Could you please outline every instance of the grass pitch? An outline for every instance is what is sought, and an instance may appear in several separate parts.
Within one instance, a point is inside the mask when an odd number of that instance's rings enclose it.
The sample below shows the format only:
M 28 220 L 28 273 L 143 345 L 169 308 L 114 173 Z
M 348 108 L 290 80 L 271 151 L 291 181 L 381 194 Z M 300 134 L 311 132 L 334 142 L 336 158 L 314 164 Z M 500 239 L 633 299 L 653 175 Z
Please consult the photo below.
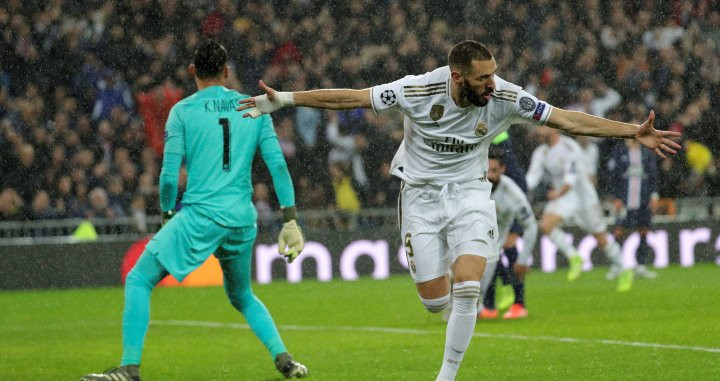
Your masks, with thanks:
M 527 298 L 530 317 L 521 321 L 479 321 L 457 380 L 503 379 L 514 380 L 660 380 L 720 380 L 720 266 L 705 264 L 690 268 L 673 267 L 660 271 L 658 279 L 637 281 L 632 291 L 622 295 L 614 291 L 614 284 L 604 281 L 604 269 L 596 269 L 572 283 L 566 282 L 564 270 L 553 274 L 532 273 L 527 282 Z M 335 281 L 327 283 L 308 281 L 297 284 L 278 283 L 254 286 L 254 290 L 269 308 L 291 353 L 310 368 L 310 380 L 434 380 L 442 358 L 445 322 L 422 309 L 409 276 L 397 276 L 381 281 L 366 279 L 354 282 Z M 77 380 L 84 373 L 103 370 L 118 363 L 121 353 L 122 288 L 0 293 L 0 380 Z M 146 341 L 142 372 L 143 380 L 281 380 L 264 348 L 244 324 L 244 318 L 229 305 L 221 288 L 163 288 L 153 291 L 151 325 Z

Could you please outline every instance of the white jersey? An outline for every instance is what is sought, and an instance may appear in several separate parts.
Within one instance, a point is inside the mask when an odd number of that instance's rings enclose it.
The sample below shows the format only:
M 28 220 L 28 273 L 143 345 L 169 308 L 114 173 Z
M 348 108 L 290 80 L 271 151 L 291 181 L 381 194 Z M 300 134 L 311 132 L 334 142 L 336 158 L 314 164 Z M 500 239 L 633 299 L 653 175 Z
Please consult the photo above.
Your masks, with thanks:
M 583 152 L 582 158 L 584 166 L 585 164 L 587 174 L 592 177 L 595 177 L 597 174 L 597 170 L 599 162 L 599 149 L 598 145 L 593 142 L 588 142 L 584 147 L 580 146 Z
M 504 244 L 508 236 L 514 221 L 517 220 L 523 228 L 523 247 L 517 262 L 523 265 L 528 265 L 532 252 L 537 240 L 538 232 L 537 222 L 533 213 L 529 202 L 525 194 L 519 186 L 509 177 L 502 175 L 498 184 L 493 190 L 491 194 L 491 198 L 495 203 L 500 245 Z
M 396 110 L 404 113 L 404 155 L 396 155 L 394 174 L 410 185 L 461 183 L 486 177 L 488 149 L 493 139 L 514 123 L 530 123 L 541 125 L 546 122 L 553 107 L 535 98 L 520 87 L 495 76 L 496 89 L 486 107 L 469 106 L 462 109 L 456 105 L 450 94 L 451 72 L 447 65 L 422 75 L 411 75 L 390 83 L 371 87 L 371 100 L 374 111 L 380 113 L 389 110 Z
M 560 135 L 558 143 L 552 146 L 545 144 L 538 146 L 532 154 L 531 162 L 526 177 L 528 188 L 532 189 L 536 187 L 543 178 L 548 180 L 553 189 L 559 190 L 565 183 L 571 186 L 569 192 L 574 192 L 583 205 L 591 205 L 599 202 L 596 190 L 590 181 L 588 172 L 583 159 L 583 151 L 579 144 L 573 139 L 564 135 Z

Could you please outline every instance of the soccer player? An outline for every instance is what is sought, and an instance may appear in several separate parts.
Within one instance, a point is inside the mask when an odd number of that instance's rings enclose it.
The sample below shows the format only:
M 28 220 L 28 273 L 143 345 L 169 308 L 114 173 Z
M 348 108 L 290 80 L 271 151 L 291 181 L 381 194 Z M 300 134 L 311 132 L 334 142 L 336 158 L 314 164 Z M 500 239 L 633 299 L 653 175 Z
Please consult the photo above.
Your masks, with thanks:
M 499 242 L 506 242 L 515 221 L 519 223 L 524 233 L 523 249 L 519 254 L 507 256 L 509 261 L 508 275 L 515 292 L 515 301 L 507 312 L 503 315 L 503 319 L 517 319 L 526 317 L 528 313 L 524 300 L 524 279 L 529 268 L 532 251 L 536 244 L 538 228 L 536 220 L 529 202 L 523 190 L 509 177 L 504 174 L 506 169 L 505 160 L 505 150 L 499 147 L 492 147 L 489 152 L 488 167 L 488 179 L 492 185 L 491 198 L 495 203 L 499 236 Z M 482 293 L 486 296 L 480 304 L 484 306 L 478 314 L 478 318 L 496 318 L 498 313 L 493 304 L 489 306 L 489 300 L 495 300 L 487 298 L 487 293 L 495 291 L 491 285 L 495 282 L 497 275 L 496 268 L 502 265 L 499 261 L 487 263 L 482 280 Z
M 607 239 L 607 225 L 604 219 L 598 196 L 582 159 L 583 151 L 579 144 L 572 138 L 562 135 L 558 130 L 543 126 L 536 131 L 542 143 L 533 152 L 527 175 L 528 189 L 534 189 L 545 176 L 552 188 L 547 194 L 548 202 L 545 206 L 540 224 L 541 229 L 568 259 L 570 267 L 567 280 L 574 281 L 580 276 L 582 269 L 582 259 L 574 246 L 565 240 L 565 233 L 559 226 L 565 222 L 574 222 L 583 230 L 592 234 L 600 247 L 611 261 L 611 266 L 607 276 L 608 279 L 620 278 L 617 287 L 618 291 L 627 291 L 631 288 L 633 276 L 632 270 L 622 270 L 621 249 L 618 243 Z
M 657 273 L 647 268 L 651 255 L 652 250 L 647 243 L 647 235 L 651 225 L 651 215 L 656 208 L 658 197 L 658 170 L 655 158 L 643 149 L 633 140 L 627 139 L 624 143 L 616 145 L 611 152 L 608 167 L 612 179 L 618 180 L 612 188 L 615 209 L 619 212 L 624 208 L 626 213 L 615 230 L 616 239 L 622 239 L 624 235 L 637 231 L 640 238 L 640 243 L 636 255 L 638 265 L 635 269 L 635 275 L 644 278 L 655 278 Z
M 364 89 L 327 89 L 291 92 L 278 92 L 259 81 L 266 94 L 241 100 L 238 111 L 248 110 L 243 116 L 258 117 L 286 106 L 299 106 L 340 110 L 344 109 L 371 108 L 378 113 L 396 109 L 404 114 L 404 163 L 392 173 L 402 180 L 399 207 L 402 239 L 405 244 L 410 270 L 422 303 L 430 312 L 441 312 L 452 304 L 452 312 L 448 320 L 444 356 L 437 380 L 454 380 L 473 333 L 481 287 L 480 281 L 487 262 L 498 259 L 497 241 L 498 237 L 494 203 L 490 199 L 491 185 L 487 180 L 487 152 L 492 140 L 514 123 L 529 122 L 538 125 L 546 124 L 575 134 L 633 137 L 662 156 L 662 150 L 673 153 L 679 146 L 669 138 L 680 134 L 653 129 L 654 113 L 641 125 L 622 123 L 555 108 L 496 75 L 497 66 L 492 54 L 482 43 L 468 40 L 455 44 L 449 54 L 448 65 L 422 75 L 410 75 L 396 81 Z M 448 274 L 452 267 L 454 277 L 452 291 Z
M 483 303 L 487 308 L 479 313 L 478 317 L 496 318 L 498 314 L 497 310 L 494 311 L 496 290 L 499 297 L 497 308 L 504 309 L 514 304 L 523 304 L 522 300 L 524 296 L 522 295 L 524 284 L 511 274 L 512 270 L 512 264 L 506 267 L 504 262 L 499 261 L 494 276 L 502 281 L 501 285 L 496 288 L 496 282 L 490 281 L 489 288 L 484 292 Z M 527 192 L 527 187 L 525 181 L 525 170 L 521 165 L 513 149 L 508 130 L 495 137 L 491 147 L 499 147 L 504 151 L 503 162 L 505 169 L 504 175 L 510 178 L 521 188 L 523 192 Z M 522 226 L 515 220 L 502 246 L 503 253 L 509 262 L 515 262 L 519 254 L 516 245 L 517 239 L 522 235 Z M 513 311 L 521 311 L 514 307 Z
M 123 353 L 120 366 L 99 374 L 87 374 L 82 380 L 137 381 L 144 339 L 149 323 L 150 293 L 154 286 L 170 273 L 180 282 L 214 252 L 220 263 L 224 278 L 224 287 L 231 304 L 244 315 L 249 325 L 270 353 L 278 370 L 287 378 L 306 376 L 307 368 L 289 355 L 268 311 L 251 290 L 250 277 L 253 244 L 257 233 L 257 213 L 252 203 L 251 165 L 258 146 L 271 174 L 282 210 L 284 223 L 278 239 L 280 253 L 290 261 L 294 260 L 304 248 L 304 239 L 297 223 L 293 185 L 270 118 L 266 115 L 256 120 L 242 119 L 235 110 L 237 101 L 247 96 L 222 86 L 228 76 L 227 51 L 218 43 L 208 39 L 198 46 L 188 72 L 194 76 L 198 91 L 175 105 L 171 110 L 166 126 L 166 137 L 160 183 L 160 193 L 164 225 L 152 239 L 126 279 L 123 321 Z M 178 176 L 183 156 L 186 161 L 188 175 L 187 188 L 183 198 L 183 208 L 174 215 Z
M 525 193 L 527 192 L 527 188 L 525 180 L 525 171 L 515 153 L 512 142 L 511 142 L 509 133 L 506 131 L 494 138 L 491 147 L 498 147 L 504 151 L 503 158 L 503 164 L 505 168 L 504 175 L 511 178 L 521 189 Z

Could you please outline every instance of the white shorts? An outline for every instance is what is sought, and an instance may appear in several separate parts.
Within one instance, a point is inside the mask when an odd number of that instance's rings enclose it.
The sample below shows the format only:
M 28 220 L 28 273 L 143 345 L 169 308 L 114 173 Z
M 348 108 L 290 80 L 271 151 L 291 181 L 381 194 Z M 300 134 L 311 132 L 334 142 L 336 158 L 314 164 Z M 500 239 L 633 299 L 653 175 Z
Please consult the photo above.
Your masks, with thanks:
M 429 185 L 413 186 L 403 183 L 400 194 L 399 205 L 399 216 L 401 231 L 401 239 L 405 246 L 410 272 L 415 282 L 420 283 L 441 277 L 448 273 L 458 256 L 465 254 L 485 257 L 489 261 L 498 260 L 498 231 L 496 217 L 495 203 L 490 199 L 491 185 L 488 181 L 475 180 L 469 182 L 441 185 Z
M 564 224 L 574 224 L 584 231 L 590 233 L 602 233 L 607 231 L 607 224 L 603 216 L 602 208 L 599 203 L 594 203 L 586 205 L 575 192 L 569 192 L 558 198 L 547 203 L 544 210 L 544 214 L 552 214 L 562 216 Z

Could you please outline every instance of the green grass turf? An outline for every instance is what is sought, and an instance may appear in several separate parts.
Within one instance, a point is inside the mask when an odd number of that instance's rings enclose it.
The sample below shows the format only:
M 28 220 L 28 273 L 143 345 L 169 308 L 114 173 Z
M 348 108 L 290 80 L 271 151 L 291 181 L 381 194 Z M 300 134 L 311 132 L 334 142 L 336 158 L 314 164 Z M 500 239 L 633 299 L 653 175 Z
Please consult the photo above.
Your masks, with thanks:
M 527 320 L 479 322 L 475 333 L 491 335 L 474 337 L 456 380 L 550 380 L 554 379 L 571 380 L 699 380 L 720 379 L 720 352 L 605 344 L 595 341 L 600 339 L 720 349 L 720 267 L 706 264 L 687 269 L 674 267 L 660 271 L 657 280 L 639 280 L 631 292 L 619 295 L 603 277 L 605 269 L 595 269 L 573 283 L 565 282 L 565 271 L 552 274 L 533 273 L 526 283 L 530 316 Z M 433 380 L 441 362 L 445 322 L 423 310 L 408 276 L 395 276 L 385 281 L 323 282 L 307 281 L 297 284 L 275 283 L 253 287 L 272 312 L 290 352 L 309 366 L 312 380 Z M 0 293 L 0 380 L 76 380 L 84 373 L 104 370 L 120 361 L 122 292 L 121 288 Z M 145 380 L 280 380 L 266 351 L 249 330 L 242 328 L 167 325 L 170 320 L 244 324 L 244 319 L 227 303 L 222 288 L 162 288 L 153 292 L 151 326 L 146 342 L 142 374 Z M 414 333 L 343 329 L 342 326 L 399 328 L 418 330 Z M 577 338 L 584 342 L 562 342 L 555 338 Z

